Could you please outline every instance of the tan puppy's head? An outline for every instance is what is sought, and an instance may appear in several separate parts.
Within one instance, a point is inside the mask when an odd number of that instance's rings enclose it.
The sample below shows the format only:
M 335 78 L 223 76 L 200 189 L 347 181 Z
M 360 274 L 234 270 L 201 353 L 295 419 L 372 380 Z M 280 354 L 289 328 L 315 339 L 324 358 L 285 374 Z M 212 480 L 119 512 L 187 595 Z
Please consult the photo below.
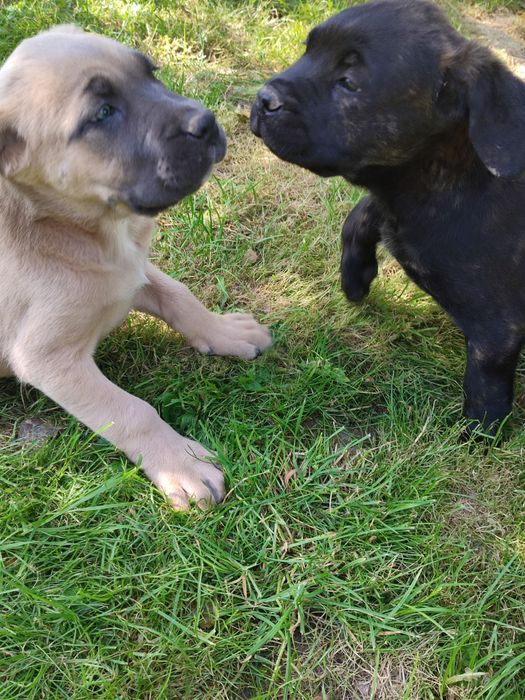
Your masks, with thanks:
M 0 69 L 0 173 L 49 215 L 96 217 L 111 211 L 154 215 L 198 189 L 209 174 L 214 164 L 224 157 L 226 146 L 224 134 L 211 112 L 198 103 L 170 92 L 154 75 L 154 65 L 146 56 L 113 40 L 69 26 L 59 26 L 22 42 Z

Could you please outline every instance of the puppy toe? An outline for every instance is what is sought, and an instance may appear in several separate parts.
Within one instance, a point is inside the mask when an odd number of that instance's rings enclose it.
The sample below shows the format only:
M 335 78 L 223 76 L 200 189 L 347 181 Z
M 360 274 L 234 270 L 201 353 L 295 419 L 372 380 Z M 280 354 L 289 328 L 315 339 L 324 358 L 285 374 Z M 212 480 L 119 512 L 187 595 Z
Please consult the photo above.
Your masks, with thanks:
M 225 492 L 224 475 L 221 469 L 213 460 L 213 455 L 198 443 L 188 439 L 182 441 L 178 440 L 172 452 L 167 454 L 164 463 L 159 465 L 156 459 L 153 464 L 148 464 L 148 460 L 141 465 L 148 476 L 166 496 L 175 510 L 181 511 L 188 510 L 194 502 L 202 509 L 206 509 L 222 500 Z
M 201 462 L 196 470 L 188 473 L 184 475 L 183 483 L 184 489 L 190 496 L 190 500 L 195 502 L 201 509 L 205 510 L 221 501 L 224 496 L 225 491 L 224 482 L 224 474 L 214 463 L 208 462 Z
M 166 493 L 166 497 L 170 503 L 173 509 L 177 511 L 186 511 L 189 507 L 189 495 L 181 488 Z
M 213 503 L 218 503 L 222 500 L 223 494 L 220 487 L 212 482 L 212 481 L 208 479 L 203 479 L 203 483 L 207 488 L 213 499 Z

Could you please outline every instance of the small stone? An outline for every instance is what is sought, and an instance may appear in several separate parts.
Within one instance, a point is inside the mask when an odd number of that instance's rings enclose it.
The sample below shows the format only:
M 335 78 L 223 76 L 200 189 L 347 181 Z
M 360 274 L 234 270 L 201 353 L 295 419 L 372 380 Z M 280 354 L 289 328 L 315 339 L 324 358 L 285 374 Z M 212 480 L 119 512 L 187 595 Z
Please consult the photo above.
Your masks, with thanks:
M 41 443 L 52 437 L 54 437 L 61 431 L 58 427 L 40 418 L 32 417 L 22 421 L 18 427 L 18 439 L 23 442 L 28 442 Z
M 256 251 L 252 249 L 249 249 L 246 253 L 244 257 L 244 261 L 245 263 L 254 264 L 257 262 L 259 257 Z
M 235 111 L 236 115 L 240 120 L 244 122 L 248 122 L 250 118 L 251 110 L 251 103 L 244 101 L 240 101 L 236 104 Z

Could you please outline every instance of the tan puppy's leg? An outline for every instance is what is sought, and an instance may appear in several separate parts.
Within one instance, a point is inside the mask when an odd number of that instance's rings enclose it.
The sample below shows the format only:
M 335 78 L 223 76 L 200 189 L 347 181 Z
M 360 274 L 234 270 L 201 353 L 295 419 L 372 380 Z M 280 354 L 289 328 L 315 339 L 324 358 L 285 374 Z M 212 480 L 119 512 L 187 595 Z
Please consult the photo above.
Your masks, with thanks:
M 221 500 L 224 495 L 224 478 L 219 468 L 208 460 L 212 457 L 201 445 L 180 435 L 161 419 L 152 406 L 116 386 L 105 377 L 88 354 L 77 355 L 74 348 L 63 348 L 52 353 L 31 353 L 21 345 L 13 354 L 13 366 L 20 379 L 35 386 L 94 431 L 106 428 L 101 434 L 120 449 L 135 463 L 142 454 L 142 467 L 146 474 L 169 499 L 176 509 L 188 508 L 190 498 L 194 498 L 201 508 Z
M 170 278 L 148 262 L 146 270 L 149 283 L 141 289 L 134 301 L 133 308 L 160 318 L 167 322 L 173 329 L 183 334 L 191 346 L 203 353 L 234 356 L 246 359 L 253 359 L 272 344 L 271 332 L 255 320 L 251 314 L 236 313 L 220 315 L 208 310 L 199 302 L 185 285 Z

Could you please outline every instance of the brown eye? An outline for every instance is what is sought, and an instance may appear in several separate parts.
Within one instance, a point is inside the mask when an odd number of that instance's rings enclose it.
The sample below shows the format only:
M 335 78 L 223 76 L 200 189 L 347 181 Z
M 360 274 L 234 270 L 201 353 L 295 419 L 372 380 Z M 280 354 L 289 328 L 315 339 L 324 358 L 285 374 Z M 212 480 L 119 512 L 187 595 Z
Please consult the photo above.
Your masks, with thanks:
M 346 90 L 353 93 L 360 92 L 360 88 L 351 78 L 345 77 L 338 80 L 338 84 Z

